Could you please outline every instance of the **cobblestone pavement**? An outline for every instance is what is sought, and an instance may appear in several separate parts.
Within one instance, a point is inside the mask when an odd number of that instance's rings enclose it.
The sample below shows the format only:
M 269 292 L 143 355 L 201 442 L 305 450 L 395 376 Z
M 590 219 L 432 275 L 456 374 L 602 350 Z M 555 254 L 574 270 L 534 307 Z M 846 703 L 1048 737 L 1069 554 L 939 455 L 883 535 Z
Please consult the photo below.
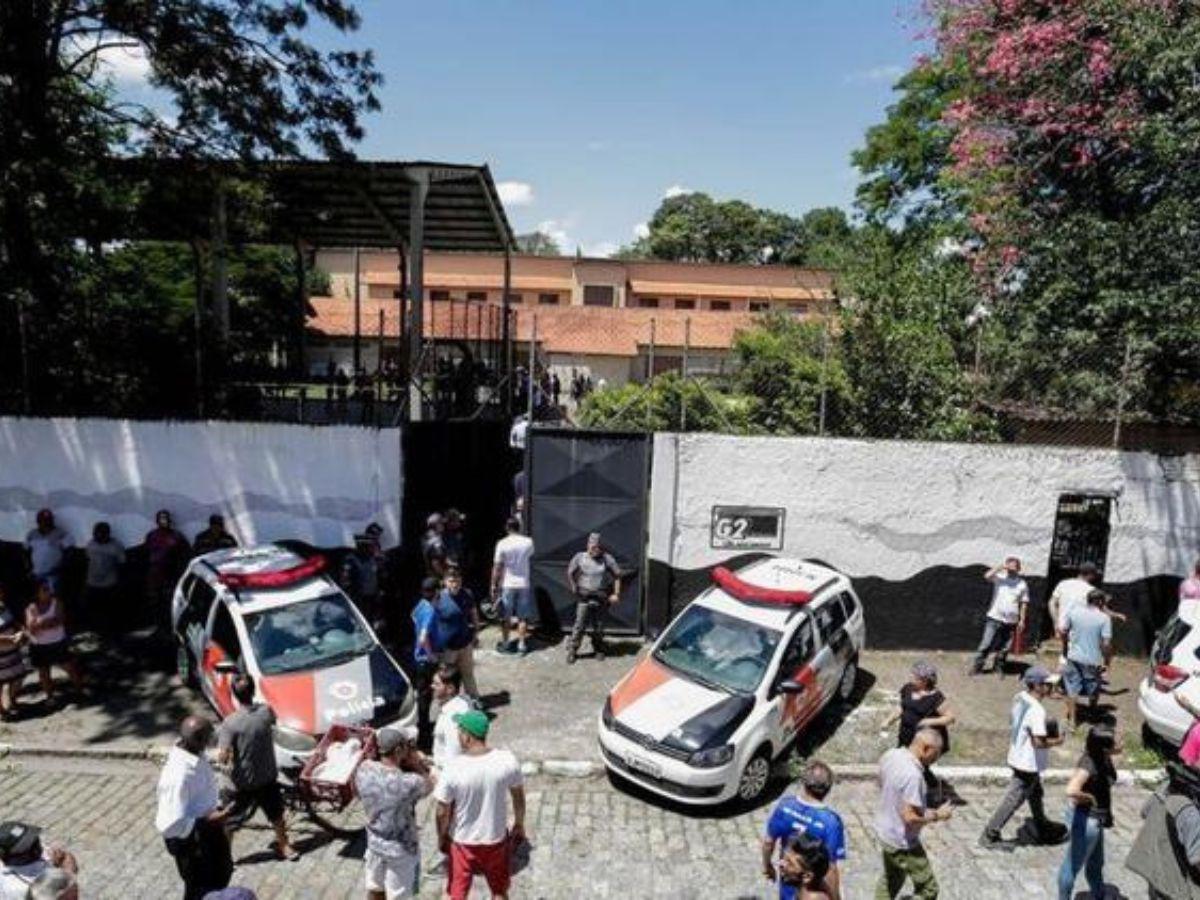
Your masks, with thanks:
M 537 777 L 529 781 L 528 825 L 534 847 L 529 866 L 516 877 L 512 896 L 519 898 L 767 898 L 773 893 L 759 876 L 757 837 L 767 809 L 731 816 L 689 816 L 618 789 L 602 778 L 564 779 Z M 47 840 L 63 842 L 77 853 L 82 869 L 83 897 L 147 900 L 179 896 L 173 865 L 152 829 L 155 770 L 145 764 L 32 760 L 5 761 L 0 772 L 0 819 L 19 818 L 44 826 Z M 979 850 L 974 843 L 1002 788 L 964 785 L 958 789 L 965 802 L 950 824 L 930 828 L 927 844 L 946 899 L 1050 898 L 1063 848 L 1020 849 L 1008 854 Z M 236 834 L 234 849 L 238 866 L 233 883 L 255 888 L 262 900 L 361 897 L 361 845 L 329 840 L 305 821 L 293 823 L 298 847 L 306 853 L 300 863 L 278 863 L 265 851 L 271 835 L 262 821 Z M 850 855 L 846 898 L 870 898 L 880 865 L 870 831 L 876 789 L 869 781 L 837 784 L 832 800 L 847 821 Z M 1116 793 L 1116 828 L 1109 833 L 1107 878 L 1127 897 L 1145 897 L 1145 887 L 1122 866 L 1137 825 L 1143 790 L 1122 786 Z M 426 855 L 433 837 L 428 803 L 420 809 Z M 1062 808 L 1062 786 L 1049 787 L 1050 809 Z M 421 897 L 439 897 L 440 882 L 426 879 Z M 480 887 L 473 896 L 487 896 Z

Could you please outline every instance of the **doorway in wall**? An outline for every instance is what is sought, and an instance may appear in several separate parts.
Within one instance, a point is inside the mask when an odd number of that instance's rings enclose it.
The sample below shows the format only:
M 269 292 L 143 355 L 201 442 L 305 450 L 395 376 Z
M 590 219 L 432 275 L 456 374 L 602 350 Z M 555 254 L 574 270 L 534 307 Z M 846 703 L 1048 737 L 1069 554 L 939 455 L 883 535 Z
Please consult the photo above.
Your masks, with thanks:
M 1069 493 L 1060 495 L 1058 499 L 1047 573 L 1045 597 L 1046 602 L 1060 581 L 1076 576 L 1081 565 L 1086 562 L 1094 563 L 1100 570 L 1103 576 L 1106 566 L 1109 538 L 1111 529 L 1110 520 L 1114 498 L 1111 494 L 1097 493 Z M 1050 635 L 1052 624 L 1046 619 L 1043 623 L 1043 634 Z

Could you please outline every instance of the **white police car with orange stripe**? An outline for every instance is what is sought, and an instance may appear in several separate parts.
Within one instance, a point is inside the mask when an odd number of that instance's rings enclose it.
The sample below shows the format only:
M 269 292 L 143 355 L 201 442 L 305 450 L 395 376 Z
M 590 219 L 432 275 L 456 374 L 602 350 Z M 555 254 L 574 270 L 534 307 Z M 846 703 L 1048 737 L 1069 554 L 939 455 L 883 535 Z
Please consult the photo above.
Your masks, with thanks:
M 848 578 L 827 566 L 793 559 L 773 558 L 754 563 L 735 574 L 719 566 L 713 573 L 713 585 L 692 601 L 666 629 L 649 652 L 611 691 L 599 719 L 599 742 L 608 771 L 657 794 L 690 804 L 717 804 L 736 798 L 747 803 L 759 799 L 768 785 L 772 763 L 789 748 L 803 728 L 834 698 L 849 699 L 857 680 L 857 660 L 866 640 L 862 607 Z
M 174 592 L 172 620 L 178 645 L 178 671 L 184 682 L 198 687 L 223 719 L 236 709 L 231 679 L 241 671 L 255 679 L 257 698 L 271 707 L 277 719 L 274 731 L 276 759 L 282 769 L 299 768 L 332 724 L 413 724 L 416 714 L 414 693 L 408 679 L 355 606 L 325 572 L 326 559 L 319 555 L 303 557 L 275 544 L 256 547 L 215 551 L 192 560 Z

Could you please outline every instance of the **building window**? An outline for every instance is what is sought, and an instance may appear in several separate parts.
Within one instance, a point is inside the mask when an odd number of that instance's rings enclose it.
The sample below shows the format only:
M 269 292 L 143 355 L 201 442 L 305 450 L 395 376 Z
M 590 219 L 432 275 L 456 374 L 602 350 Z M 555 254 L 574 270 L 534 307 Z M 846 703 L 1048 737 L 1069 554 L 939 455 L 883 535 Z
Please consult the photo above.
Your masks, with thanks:
M 650 308 L 655 309 L 659 307 L 659 302 L 658 298 L 648 297 L 642 297 L 638 299 L 638 306 L 642 308 Z
M 769 310 L 770 302 L 758 300 L 751 300 L 748 305 L 749 311 L 752 312 L 765 312 Z
M 615 290 L 613 286 L 609 285 L 584 285 L 584 305 L 589 306 L 599 306 L 610 307 L 614 306 L 615 296 Z
M 450 298 L 450 293 L 446 290 L 430 290 L 429 295 L 431 301 L 440 302 L 448 301 Z
M 510 292 L 508 296 L 508 300 L 510 304 L 515 305 L 523 304 L 523 297 L 521 293 L 512 293 Z
M 674 308 L 677 310 L 695 310 L 695 299 L 676 299 L 674 302 Z
M 486 291 L 469 291 L 466 296 L 467 300 L 471 302 L 486 302 L 488 296 Z
M 538 299 L 539 305 L 559 305 L 559 295 L 556 293 L 540 293 Z
M 809 303 L 802 301 L 797 301 L 793 302 L 788 302 L 788 311 L 796 315 L 804 315 L 808 313 L 809 309 Z
M 709 309 L 713 311 L 729 311 L 731 307 L 730 301 L 722 300 L 712 300 L 709 304 Z

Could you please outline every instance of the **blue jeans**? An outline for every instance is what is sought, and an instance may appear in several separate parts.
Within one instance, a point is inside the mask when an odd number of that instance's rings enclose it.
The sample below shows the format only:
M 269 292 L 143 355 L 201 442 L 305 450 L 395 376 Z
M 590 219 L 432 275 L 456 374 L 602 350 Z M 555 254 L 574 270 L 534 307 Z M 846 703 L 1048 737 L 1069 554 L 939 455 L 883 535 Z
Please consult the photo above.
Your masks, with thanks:
M 1079 873 L 1083 869 L 1090 892 L 1095 899 L 1104 897 L 1103 869 L 1104 863 L 1104 830 L 1098 820 L 1088 815 L 1085 810 L 1068 806 L 1066 816 L 1070 832 L 1070 840 L 1066 856 L 1060 869 L 1058 878 L 1059 900 L 1073 900 L 1074 886 Z

